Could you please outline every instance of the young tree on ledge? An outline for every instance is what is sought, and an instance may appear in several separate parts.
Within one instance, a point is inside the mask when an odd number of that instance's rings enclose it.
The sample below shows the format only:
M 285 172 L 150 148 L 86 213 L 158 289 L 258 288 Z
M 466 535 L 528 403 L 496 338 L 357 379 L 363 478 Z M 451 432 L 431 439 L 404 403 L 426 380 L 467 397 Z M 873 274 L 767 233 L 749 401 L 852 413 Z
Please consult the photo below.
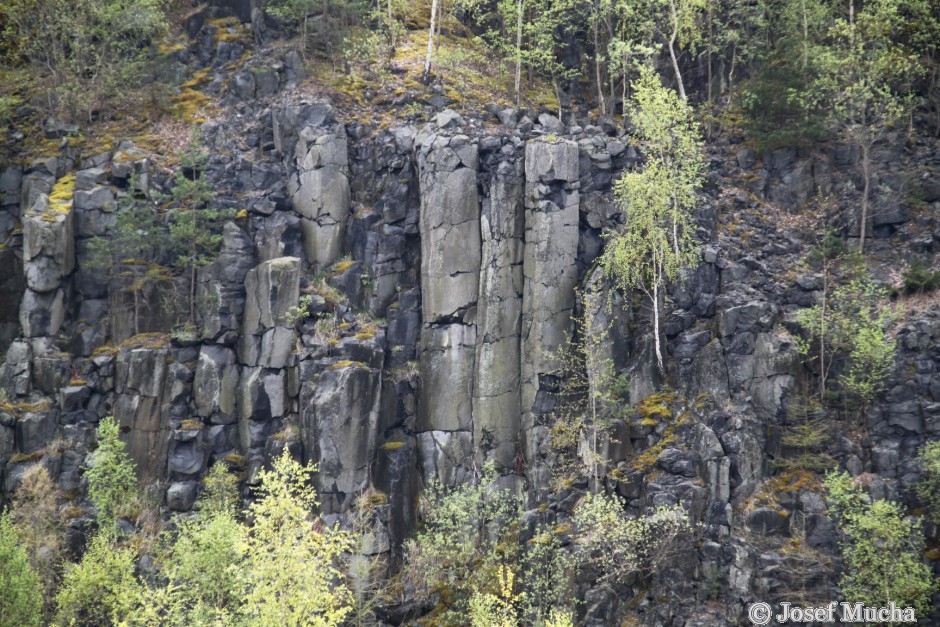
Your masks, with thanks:
M 697 262 L 692 213 L 705 168 L 700 132 L 693 121 L 691 107 L 675 93 L 661 86 L 659 78 L 650 68 L 642 70 L 636 85 L 630 117 L 634 122 L 636 136 L 646 155 L 646 164 L 640 171 L 624 173 L 614 187 L 616 200 L 625 217 L 625 223 L 619 232 L 610 233 L 602 263 L 605 270 L 622 289 L 641 289 L 652 301 L 655 350 L 660 371 L 664 372 L 659 330 L 662 293 L 667 282 L 677 280 L 684 268 L 695 266 Z

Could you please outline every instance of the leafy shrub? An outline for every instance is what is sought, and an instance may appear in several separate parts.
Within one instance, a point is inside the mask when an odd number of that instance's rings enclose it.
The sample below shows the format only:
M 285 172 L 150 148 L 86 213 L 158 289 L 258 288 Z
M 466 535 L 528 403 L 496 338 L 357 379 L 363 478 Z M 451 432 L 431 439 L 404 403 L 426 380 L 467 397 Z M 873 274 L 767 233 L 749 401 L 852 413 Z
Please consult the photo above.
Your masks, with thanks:
M 788 56 L 788 50 L 768 59 L 760 74 L 745 84 L 742 91 L 740 105 L 745 117 L 743 126 L 759 151 L 772 150 L 779 147 L 804 146 L 825 136 L 825 119 L 811 99 L 812 76 L 805 72 Z
M 137 480 L 133 463 L 125 449 L 125 444 L 119 438 L 119 426 L 112 416 L 101 420 L 97 432 L 98 446 L 89 457 L 84 476 L 88 479 L 88 497 L 94 506 L 101 527 L 114 524 L 119 516 L 127 512 L 130 506 L 139 497 Z
M 259 498 L 249 507 L 249 514 L 255 523 L 244 534 L 246 562 L 241 572 L 244 594 L 242 612 L 252 623 L 267 625 L 340 625 L 350 611 L 350 590 L 340 582 L 343 576 L 336 565 L 339 556 L 350 548 L 349 536 L 341 531 L 327 528 L 311 513 L 318 505 L 314 491 L 308 483 L 314 468 L 302 466 L 291 458 L 285 448 L 283 455 L 275 460 L 271 470 L 263 469 L 259 472 Z
M 451 488 L 433 480 L 428 486 L 421 507 L 425 522 L 415 537 L 405 543 L 406 563 L 403 576 L 414 585 L 418 596 L 427 600 L 435 591 L 443 594 L 444 616 L 459 622 L 468 616 L 470 600 L 474 593 L 488 591 L 492 582 L 496 581 L 501 566 L 515 564 L 519 555 L 518 534 L 518 503 L 508 490 L 501 490 L 493 486 L 497 478 L 494 467 L 489 464 L 478 484 L 470 483 Z
M 27 551 L 20 543 L 20 538 L 15 528 L 10 512 L 6 511 L 0 517 L 0 592 L 0 627 L 29 627 L 41 625 L 42 587 L 39 578 L 30 566 Z
M 20 541 L 29 556 L 30 564 L 41 580 L 42 586 L 44 611 L 50 611 L 59 577 L 65 546 L 64 528 L 58 510 L 58 500 L 61 495 L 42 464 L 34 464 L 27 470 L 12 498 L 13 514 Z
M 870 503 L 862 489 L 844 472 L 830 472 L 825 481 L 833 511 L 844 535 L 842 546 L 845 567 L 840 582 L 841 591 L 844 598 L 870 606 L 885 606 L 891 601 L 901 607 L 913 606 L 919 615 L 928 612 L 933 592 L 938 588 L 930 569 L 923 560 L 924 541 L 917 523 L 907 517 L 899 504 L 885 500 L 878 500 Z
M 577 532 L 575 539 L 579 565 L 595 570 L 601 582 L 624 582 L 628 576 L 634 573 L 651 573 L 687 549 L 691 538 L 692 529 L 685 511 L 681 506 L 655 508 L 650 514 L 633 518 L 627 517 L 621 498 L 600 493 L 585 497 L 575 511 L 574 522 Z
M 923 476 L 914 489 L 923 503 L 930 519 L 940 525 L 940 441 L 933 441 L 926 444 L 919 453 L 918 460 Z
M 81 561 L 67 568 L 56 599 L 56 624 L 94 627 L 120 624 L 133 613 L 143 593 L 143 588 L 134 573 L 137 556 L 133 548 L 116 545 L 111 530 L 102 530 L 93 537 Z
M 145 75 L 144 66 L 152 54 L 149 45 L 167 26 L 163 0 L 5 0 L 0 6 L 0 25 L 3 29 L 4 44 L 0 45 L 0 55 L 13 60 L 26 59 L 38 78 L 47 80 L 50 109 L 76 117 L 82 114 L 89 118 L 98 107 L 120 96 L 130 86 L 139 85 Z
M 921 260 L 915 259 L 902 274 L 902 278 L 904 283 L 904 293 L 911 294 L 930 292 L 940 288 L 940 270 L 933 271 L 929 270 Z

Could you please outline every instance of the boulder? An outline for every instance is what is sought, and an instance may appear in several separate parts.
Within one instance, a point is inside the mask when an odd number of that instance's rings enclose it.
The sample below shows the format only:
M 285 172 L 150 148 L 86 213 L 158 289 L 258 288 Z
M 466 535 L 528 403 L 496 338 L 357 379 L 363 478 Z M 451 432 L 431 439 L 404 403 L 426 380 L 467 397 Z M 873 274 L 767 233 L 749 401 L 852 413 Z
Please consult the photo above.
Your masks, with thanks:
M 189 511 L 195 503 L 197 492 L 197 482 L 193 481 L 185 481 L 172 483 L 166 492 L 167 506 L 174 511 Z
M 56 289 L 61 281 L 72 272 L 75 262 L 74 239 L 74 220 L 71 205 L 64 205 L 65 209 L 50 208 L 48 197 L 42 194 L 31 209 L 23 218 L 23 256 L 26 273 L 27 283 L 32 290 L 45 293 Z

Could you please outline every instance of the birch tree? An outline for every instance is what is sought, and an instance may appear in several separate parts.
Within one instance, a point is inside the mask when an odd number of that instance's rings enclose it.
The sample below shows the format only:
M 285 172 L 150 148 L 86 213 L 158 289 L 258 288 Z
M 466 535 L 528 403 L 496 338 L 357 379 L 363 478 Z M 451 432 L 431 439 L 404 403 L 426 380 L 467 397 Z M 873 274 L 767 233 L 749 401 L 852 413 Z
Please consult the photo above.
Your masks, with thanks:
M 432 0 L 428 39 L 426 57 L 422 77 L 423 82 L 428 83 L 430 80 L 432 64 L 432 60 L 434 49 L 434 44 L 436 21 L 440 19 L 438 15 L 439 0 Z
M 830 32 L 831 45 L 821 49 L 821 77 L 816 89 L 831 112 L 831 119 L 842 139 L 858 150 L 863 184 L 859 216 L 859 252 L 864 252 L 870 213 L 869 205 L 874 166 L 872 152 L 876 144 L 913 109 L 914 99 L 910 86 L 915 73 L 915 58 L 902 46 L 896 43 L 896 34 L 904 25 L 896 0 L 875 0 L 868 3 L 854 17 L 851 11 L 848 19 L 838 19 Z
M 631 112 L 637 138 L 646 155 L 646 163 L 642 170 L 624 173 L 614 186 L 615 198 L 625 217 L 625 223 L 620 230 L 608 235 L 608 245 L 601 262 L 605 270 L 621 288 L 641 290 L 652 301 L 655 353 L 660 371 L 664 372 L 660 335 L 660 326 L 663 291 L 667 283 L 678 280 L 683 270 L 697 264 L 692 213 L 705 168 L 700 132 L 693 121 L 691 108 L 672 91 L 662 87 L 656 74 L 648 68 L 643 70 L 636 86 Z
M 655 16 L 656 30 L 667 47 L 676 82 L 679 95 L 682 100 L 686 100 L 686 93 L 678 59 L 679 49 L 684 46 L 693 48 L 701 35 L 698 22 L 706 6 L 705 0 L 655 0 L 652 5 Z

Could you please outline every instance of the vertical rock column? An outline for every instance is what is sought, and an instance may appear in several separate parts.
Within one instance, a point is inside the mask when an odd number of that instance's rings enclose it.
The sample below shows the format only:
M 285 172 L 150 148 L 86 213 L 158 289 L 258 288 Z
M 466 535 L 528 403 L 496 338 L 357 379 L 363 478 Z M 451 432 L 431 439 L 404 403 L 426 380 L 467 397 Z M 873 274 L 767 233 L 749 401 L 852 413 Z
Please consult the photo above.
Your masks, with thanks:
M 299 303 L 300 259 L 293 257 L 284 257 L 263 262 L 247 273 L 245 281 L 246 295 L 243 326 L 238 346 L 238 360 L 242 367 L 237 400 L 241 446 L 248 456 L 254 469 L 261 463 L 266 439 L 272 434 L 276 424 L 293 410 L 291 399 L 297 396 L 297 377 L 290 375 L 296 371 L 296 355 L 294 351 L 294 332 L 287 322 L 288 311 Z
M 319 464 L 315 480 L 323 513 L 338 513 L 348 508 L 354 500 L 350 498 L 369 486 L 370 468 L 375 455 L 381 397 L 382 357 L 381 345 L 375 351 L 359 350 L 357 356 L 368 360 L 319 361 L 310 368 L 311 362 L 307 360 L 302 371 L 314 370 L 316 375 L 310 377 L 302 392 L 302 422 L 301 435 L 307 460 Z
M 523 269 L 524 281 L 521 348 L 522 404 L 522 423 L 528 472 L 536 490 L 544 489 L 548 484 L 550 468 L 538 461 L 541 447 L 547 435 L 547 429 L 537 424 L 537 417 L 552 408 L 546 376 L 556 373 L 559 366 L 557 352 L 570 336 L 577 278 L 576 260 L 578 245 L 579 198 L 579 159 L 577 143 L 569 141 L 550 142 L 535 140 L 527 143 L 525 159 L 525 245 Z
M 21 303 L 20 320 L 23 336 L 30 338 L 55 336 L 63 325 L 65 314 L 65 290 L 62 283 L 74 268 L 74 223 L 71 201 L 52 202 L 42 193 L 23 218 L 23 238 L 24 269 L 27 287 Z
M 464 135 L 446 136 L 425 131 L 420 134 L 416 142 L 421 198 L 419 222 L 422 254 L 421 277 L 423 322 L 420 359 L 422 392 L 419 398 L 417 425 L 420 456 L 426 476 L 435 476 L 447 483 L 459 481 L 473 451 L 472 399 L 475 364 L 476 326 L 475 322 L 481 260 L 480 210 L 477 188 L 478 146 Z
M 305 254 L 308 262 L 318 270 L 322 270 L 340 258 L 343 251 L 345 229 L 350 207 L 350 193 L 347 143 L 343 126 L 339 125 L 334 131 L 309 125 L 300 131 L 295 150 L 296 172 L 289 180 L 289 189 L 295 211 L 301 215 Z
M 520 337 L 522 313 L 524 229 L 525 221 L 523 202 L 524 177 L 522 161 L 502 161 L 494 170 L 488 193 L 482 204 L 482 260 L 480 275 L 475 376 L 473 391 L 473 418 L 475 447 L 482 461 L 494 460 L 500 469 L 513 470 L 518 451 L 521 409 L 520 386 Z
M 130 457 L 134 462 L 139 476 L 145 484 L 162 480 L 167 470 L 167 458 L 170 436 L 170 418 L 164 402 L 171 396 L 165 388 L 168 379 L 167 348 L 159 346 L 123 349 L 117 354 L 113 412 L 121 427 Z M 203 469 L 203 460 L 198 456 L 191 468 L 187 468 L 189 474 L 196 475 Z

